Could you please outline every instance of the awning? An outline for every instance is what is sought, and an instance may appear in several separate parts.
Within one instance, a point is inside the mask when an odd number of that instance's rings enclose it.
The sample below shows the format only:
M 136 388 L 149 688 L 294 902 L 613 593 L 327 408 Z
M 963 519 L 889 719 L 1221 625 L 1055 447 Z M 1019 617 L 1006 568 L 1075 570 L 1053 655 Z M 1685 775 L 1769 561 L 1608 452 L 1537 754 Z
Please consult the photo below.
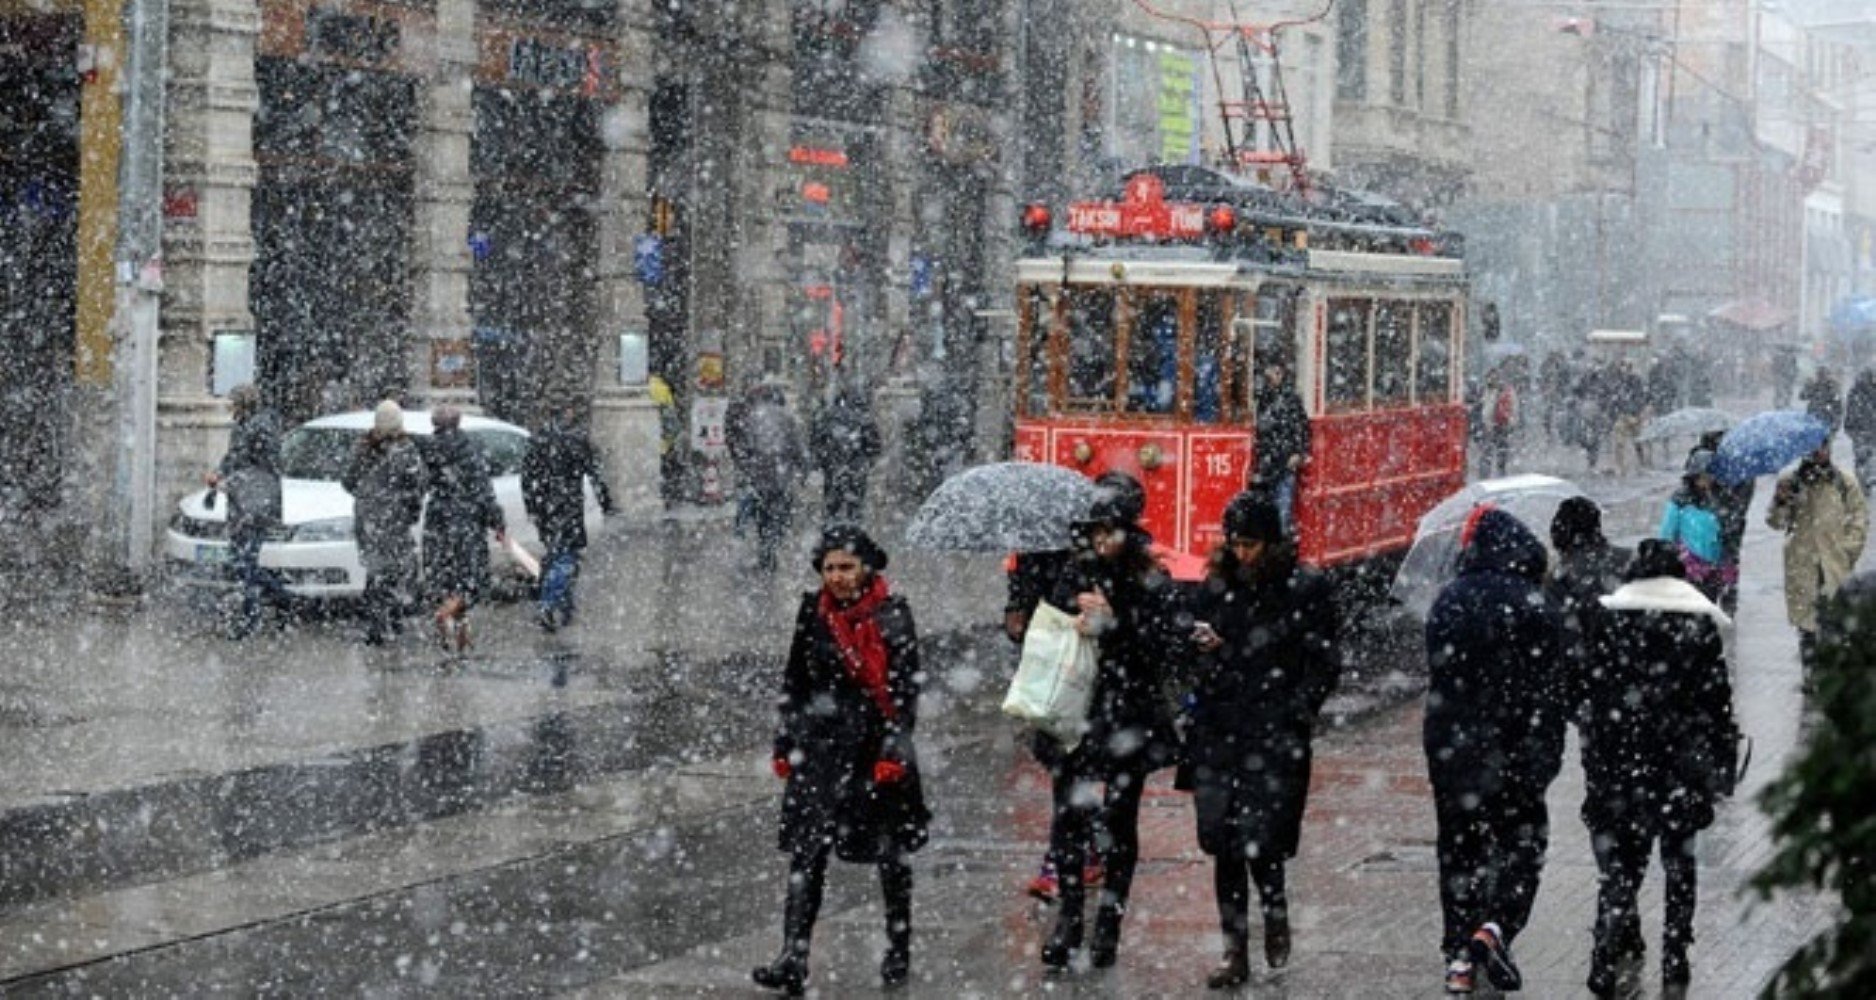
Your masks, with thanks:
M 1876 297 L 1866 296 L 1849 297 L 1839 301 L 1832 310 L 1829 318 L 1833 330 L 1840 334 L 1866 332 L 1876 328 Z
M 1756 296 L 1731 301 L 1710 311 L 1707 315 L 1708 319 L 1751 331 L 1764 332 L 1786 326 L 1791 320 L 1790 312 Z

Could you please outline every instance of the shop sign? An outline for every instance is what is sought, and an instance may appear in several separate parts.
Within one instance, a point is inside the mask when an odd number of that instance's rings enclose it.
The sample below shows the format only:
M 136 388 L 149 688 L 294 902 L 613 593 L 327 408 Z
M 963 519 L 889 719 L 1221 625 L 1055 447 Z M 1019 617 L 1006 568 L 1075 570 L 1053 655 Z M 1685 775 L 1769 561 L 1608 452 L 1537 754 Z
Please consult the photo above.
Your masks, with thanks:
M 927 123 L 927 143 L 932 155 L 954 167 L 995 160 L 996 147 L 988 114 L 983 109 L 968 105 L 940 105 L 932 111 Z
M 395 59 L 401 44 L 401 26 L 393 20 L 346 13 L 336 10 L 319 8 L 308 11 L 306 29 L 306 49 L 309 54 L 336 59 L 378 65 L 387 64 Z
M 199 217 L 199 193 L 193 186 L 172 186 L 164 189 L 162 203 L 162 218 L 167 225 L 194 225 Z
M 589 97 L 599 94 L 605 77 L 605 59 L 602 50 L 578 42 L 567 45 L 555 44 L 537 38 L 519 37 L 510 42 L 505 76 L 511 81 L 547 89 L 576 92 Z
M 725 387 L 725 371 L 723 355 L 719 352 L 705 351 L 697 354 L 696 369 L 696 385 L 698 389 L 708 391 L 719 391 Z
M 430 341 L 431 349 L 431 365 L 430 384 L 432 389 L 467 389 L 473 387 L 473 360 L 470 340 L 457 338 L 453 339 L 438 339 Z

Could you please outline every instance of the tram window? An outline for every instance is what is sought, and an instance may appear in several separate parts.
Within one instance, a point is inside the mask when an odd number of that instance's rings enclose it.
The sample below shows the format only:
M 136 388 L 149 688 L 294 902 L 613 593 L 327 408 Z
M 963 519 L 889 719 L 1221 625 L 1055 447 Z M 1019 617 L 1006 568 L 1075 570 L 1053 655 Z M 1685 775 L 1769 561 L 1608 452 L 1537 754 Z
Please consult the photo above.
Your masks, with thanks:
M 1435 405 L 1447 402 L 1450 398 L 1450 364 L 1452 324 L 1452 307 L 1450 303 L 1422 303 L 1418 308 L 1419 351 L 1415 382 L 1416 400 L 1423 405 Z
M 1069 402 L 1085 408 L 1092 404 L 1105 408 L 1112 405 L 1115 383 L 1114 292 L 1108 289 L 1081 288 L 1068 291 L 1067 320 L 1068 327 L 1067 390 Z
M 1218 423 L 1223 417 L 1222 378 L 1225 362 L 1224 300 L 1219 292 L 1202 292 L 1198 300 L 1194 383 L 1193 418 L 1197 423 L 1207 424 Z
M 1374 375 L 1373 396 L 1375 406 L 1406 404 L 1410 400 L 1411 346 L 1413 304 L 1401 301 L 1381 301 L 1376 304 L 1374 326 Z
M 1369 299 L 1334 299 L 1329 302 L 1324 380 L 1324 399 L 1328 408 L 1345 411 L 1365 408 L 1367 400 L 1368 327 L 1373 304 Z
M 1025 365 L 1026 382 L 1023 387 L 1024 415 L 1031 416 L 1046 414 L 1049 410 L 1048 388 L 1049 380 L 1049 345 L 1053 323 L 1052 309 L 1048 295 L 1038 288 L 1031 287 L 1024 291 L 1022 302 L 1022 319 L 1027 336 Z
M 1254 412 L 1254 394 L 1262 379 L 1262 369 L 1273 363 L 1280 363 L 1293 380 L 1296 376 L 1295 315 L 1300 290 L 1289 286 L 1271 285 L 1243 297 L 1233 337 L 1234 345 L 1233 413 L 1236 419 L 1250 420 Z
M 1179 309 L 1177 298 L 1169 295 L 1152 295 L 1141 298 L 1134 313 L 1128 348 L 1128 397 L 1125 405 L 1128 412 L 1157 414 L 1172 413 L 1178 374 Z

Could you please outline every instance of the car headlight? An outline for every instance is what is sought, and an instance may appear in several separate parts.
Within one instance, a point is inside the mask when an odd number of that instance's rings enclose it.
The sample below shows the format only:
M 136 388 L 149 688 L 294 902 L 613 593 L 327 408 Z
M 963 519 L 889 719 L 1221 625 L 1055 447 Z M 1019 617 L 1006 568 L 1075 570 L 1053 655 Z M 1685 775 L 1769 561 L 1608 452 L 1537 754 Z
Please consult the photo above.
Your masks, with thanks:
M 354 536 L 354 522 L 352 517 L 338 517 L 307 522 L 295 527 L 292 532 L 292 540 L 296 542 L 320 542 L 351 541 Z

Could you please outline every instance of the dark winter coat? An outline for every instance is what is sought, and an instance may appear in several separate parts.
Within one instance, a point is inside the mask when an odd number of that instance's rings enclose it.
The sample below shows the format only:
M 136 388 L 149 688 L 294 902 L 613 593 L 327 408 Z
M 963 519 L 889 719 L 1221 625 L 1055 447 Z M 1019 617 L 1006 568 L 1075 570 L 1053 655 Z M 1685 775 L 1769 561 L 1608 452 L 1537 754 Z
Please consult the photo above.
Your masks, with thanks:
M 1312 735 L 1315 718 L 1340 677 L 1336 650 L 1337 610 L 1328 586 L 1321 576 L 1299 567 L 1287 552 L 1247 579 L 1232 566 L 1215 573 L 1202 585 L 1193 603 L 1194 618 L 1209 624 L 1224 641 L 1222 648 L 1197 658 L 1192 725 L 1188 733 L 1186 756 L 1191 767 L 1199 844 L 1207 854 L 1265 858 L 1286 859 L 1295 855 L 1310 780 Z
M 1821 370 L 1802 388 L 1801 397 L 1809 414 L 1824 422 L 1834 432 L 1841 429 L 1845 414 L 1845 409 L 1841 387 L 1836 380 Z
M 423 559 L 427 589 L 439 597 L 458 595 L 471 599 L 478 597 L 487 585 L 489 572 L 488 531 L 505 529 L 505 519 L 494 493 L 487 462 L 479 444 L 457 428 L 435 433 L 424 450 L 429 480 L 428 506 L 423 529 Z
M 1430 673 L 1423 732 L 1430 773 L 1437 794 L 1474 793 L 1488 798 L 1512 791 L 1540 795 L 1560 770 L 1568 709 L 1568 677 L 1561 662 L 1561 620 L 1540 589 L 1546 565 L 1546 551 L 1530 530 L 1508 513 L 1492 509 L 1479 518 L 1471 544 L 1460 553 L 1457 578 L 1442 591 L 1430 611 L 1425 630 Z
M 1843 418 L 1843 430 L 1854 440 L 1868 443 L 1876 440 L 1876 371 L 1866 370 L 1858 375 L 1853 383 L 1845 402 Z
M 1566 677 L 1572 682 L 1583 676 L 1581 665 L 1588 653 L 1595 621 L 1603 612 L 1600 599 L 1616 590 L 1622 584 L 1623 572 L 1632 557 L 1630 550 L 1601 541 L 1560 553 L 1544 585 L 1545 594 L 1559 617 L 1563 649 L 1572 664 Z M 1565 704 L 1579 704 L 1579 694 L 1567 686 L 1564 690 Z
M 273 409 L 265 407 L 235 421 L 230 434 L 229 447 L 218 467 L 222 490 L 228 498 L 228 535 L 237 542 L 258 537 L 280 524 L 283 516 L 279 456 L 282 432 L 280 416 Z
M 1058 743 L 1045 735 L 1036 736 L 1036 755 L 1047 767 L 1063 767 L 1080 776 L 1105 781 L 1122 774 L 1138 775 L 1176 764 L 1180 745 L 1173 725 L 1174 665 L 1185 658 L 1193 620 L 1171 578 L 1144 555 L 1151 538 L 1136 529 L 1131 531 L 1128 554 L 1115 562 L 1086 556 L 1075 558 L 1057 580 L 1048 602 L 1071 615 L 1078 613 L 1076 597 L 1081 593 L 1100 592 L 1113 608 L 1114 621 L 1097 636 L 1097 671 L 1087 729 L 1073 753 L 1064 755 Z
M 590 478 L 601 509 L 611 510 L 611 494 L 603 478 L 596 449 L 584 435 L 558 424 L 551 424 L 531 439 L 521 472 L 521 484 L 525 508 L 537 527 L 543 547 L 550 553 L 580 550 L 587 546 L 584 483 Z
M 1057 589 L 1058 581 L 1072 566 L 1072 553 L 1067 549 L 1016 554 L 1008 576 L 1005 611 L 1032 616 L 1038 604 Z
M 773 750 L 776 757 L 792 763 L 782 805 L 779 847 L 789 853 L 832 837 L 838 855 L 847 861 L 872 862 L 891 854 L 915 851 L 927 841 L 930 814 L 925 806 L 913 739 L 922 679 L 916 630 L 909 605 L 898 595 L 889 596 L 876 615 L 889 652 L 888 687 L 895 712 L 889 720 L 866 690 L 850 678 L 830 630 L 818 611 L 819 592 L 804 594 L 798 611 L 779 701 L 781 722 Z M 906 766 L 905 778 L 887 786 L 871 781 L 875 762 L 893 760 Z
M 799 423 L 781 402 L 765 398 L 749 407 L 740 420 L 740 446 L 733 450 L 733 457 L 745 482 L 759 495 L 786 494 L 807 471 L 809 460 Z
M 1292 473 L 1288 463 L 1292 457 L 1309 458 L 1311 435 L 1308 417 L 1301 398 L 1293 388 L 1287 385 L 1273 390 L 1268 384 L 1260 384 L 1256 392 L 1256 432 L 1254 477 L 1257 483 L 1267 485 L 1275 484 Z
M 412 530 L 421 516 L 428 477 L 425 463 L 413 439 L 400 431 L 392 436 L 365 435 L 355 448 L 349 466 L 341 478 L 341 486 L 354 497 L 354 529 L 361 560 L 369 576 L 413 577 L 418 554 Z
M 831 496 L 864 496 L 868 473 L 881 450 L 880 432 L 864 400 L 856 396 L 843 394 L 825 407 L 814 422 L 811 438 L 814 460 L 825 477 L 826 491 Z
M 1732 697 L 1720 630 L 1727 617 L 1689 583 L 1669 576 L 1632 581 L 1601 601 L 1606 613 L 1598 618 L 1583 684 L 1582 753 L 1587 789 L 1581 817 L 1593 834 L 1626 829 L 1637 834 L 1684 835 L 1711 825 L 1716 796 L 1730 792 L 1736 730 L 1732 710 Z

